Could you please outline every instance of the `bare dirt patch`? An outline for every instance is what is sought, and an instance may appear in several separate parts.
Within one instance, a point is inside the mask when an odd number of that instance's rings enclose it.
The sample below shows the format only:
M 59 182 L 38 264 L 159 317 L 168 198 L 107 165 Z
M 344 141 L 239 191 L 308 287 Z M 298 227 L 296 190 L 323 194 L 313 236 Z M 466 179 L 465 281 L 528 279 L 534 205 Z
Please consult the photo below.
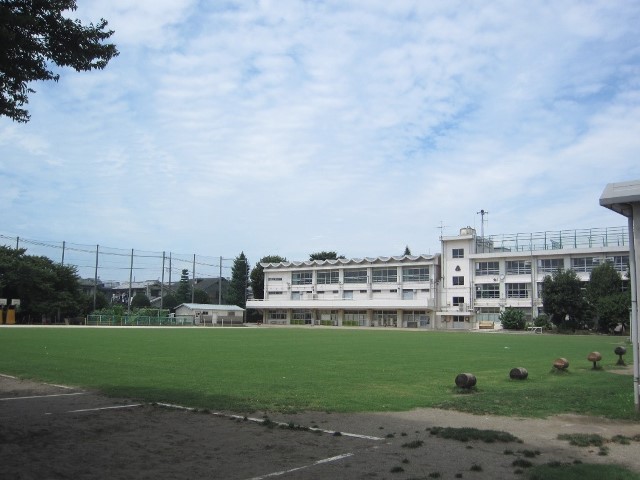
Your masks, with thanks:
M 309 412 L 292 415 L 253 413 L 251 417 L 271 420 L 263 424 L 248 419 L 141 404 L 135 400 L 107 398 L 96 393 L 4 377 L 0 377 L 0 462 L 3 478 L 34 479 L 51 478 L 68 479 L 194 479 L 201 478 L 240 479 L 265 478 L 302 479 L 339 478 L 343 479 L 424 478 L 439 472 L 441 478 L 502 478 L 522 478 L 513 462 L 525 457 L 535 465 L 555 461 L 567 462 L 618 463 L 640 472 L 640 442 L 633 442 L 629 445 L 610 444 L 608 456 L 599 456 L 597 449 L 573 447 L 557 439 L 559 433 L 597 433 L 608 439 L 616 435 L 632 436 L 640 433 L 640 424 L 568 415 L 543 420 L 519 418 L 479 416 L 431 409 L 392 413 L 344 414 Z M 462 442 L 439 438 L 427 429 L 434 427 L 469 427 L 506 431 L 521 439 L 523 443 Z M 325 432 L 309 431 L 307 426 Z

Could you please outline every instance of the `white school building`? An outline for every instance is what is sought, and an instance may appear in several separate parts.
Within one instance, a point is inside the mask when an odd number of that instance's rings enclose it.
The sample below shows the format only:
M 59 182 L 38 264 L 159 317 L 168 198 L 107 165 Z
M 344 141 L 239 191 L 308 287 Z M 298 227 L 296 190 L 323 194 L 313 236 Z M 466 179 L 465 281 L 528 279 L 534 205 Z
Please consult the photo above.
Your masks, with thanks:
M 264 265 L 264 299 L 247 301 L 247 307 L 261 310 L 264 324 L 410 328 L 441 330 L 458 329 L 501 328 L 498 319 L 499 313 L 508 307 L 522 309 L 529 320 L 542 313 L 541 284 L 546 275 L 550 275 L 559 268 L 573 269 L 584 282 L 594 267 L 608 260 L 626 278 L 629 260 L 629 240 L 627 227 L 501 235 L 482 237 L 471 227 L 461 228 L 458 235 L 441 237 L 441 254 L 277 263 Z

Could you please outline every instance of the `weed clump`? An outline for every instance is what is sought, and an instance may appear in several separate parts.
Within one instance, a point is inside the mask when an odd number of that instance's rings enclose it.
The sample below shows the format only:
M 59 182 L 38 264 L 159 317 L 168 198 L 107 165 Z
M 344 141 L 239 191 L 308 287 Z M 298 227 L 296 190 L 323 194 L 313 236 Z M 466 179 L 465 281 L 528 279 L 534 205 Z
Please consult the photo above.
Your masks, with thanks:
M 466 442 L 472 440 L 479 440 L 488 443 L 500 442 L 504 443 L 515 442 L 521 442 L 518 438 L 507 432 L 491 430 L 481 430 L 474 428 L 431 427 L 430 433 L 441 438 L 450 439 Z
M 421 440 L 416 440 L 402 444 L 403 449 L 404 448 L 408 448 L 413 449 L 418 448 L 424 444 L 425 443 Z

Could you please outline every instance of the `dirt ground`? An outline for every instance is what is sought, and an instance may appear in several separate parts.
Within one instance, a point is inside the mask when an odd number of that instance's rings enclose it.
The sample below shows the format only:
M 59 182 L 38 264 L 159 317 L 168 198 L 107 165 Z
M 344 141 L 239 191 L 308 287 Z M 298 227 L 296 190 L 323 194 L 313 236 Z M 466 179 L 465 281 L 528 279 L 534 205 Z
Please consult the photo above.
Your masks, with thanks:
M 640 433 L 640 424 L 569 415 L 556 416 L 545 420 L 471 415 L 457 412 L 427 409 L 396 413 L 338 414 L 315 412 L 292 415 L 269 415 L 254 413 L 248 419 L 223 412 L 197 412 L 166 406 L 145 404 L 129 399 L 116 399 L 70 387 L 42 384 L 0 375 L 0 479 L 268 479 L 423 479 L 430 478 L 515 479 L 524 477 L 512 463 L 520 458 L 536 465 L 556 461 L 565 462 L 616 463 L 640 472 L 640 441 L 625 445 L 610 443 L 607 456 L 599 455 L 599 449 L 574 447 L 556 437 L 561 433 L 597 433 L 608 439 L 616 435 L 634 436 Z M 470 427 L 506 431 L 521 439 L 523 443 L 483 443 L 479 441 L 463 442 L 438 438 L 426 430 L 433 426 Z M 530 452 L 539 452 L 533 459 Z

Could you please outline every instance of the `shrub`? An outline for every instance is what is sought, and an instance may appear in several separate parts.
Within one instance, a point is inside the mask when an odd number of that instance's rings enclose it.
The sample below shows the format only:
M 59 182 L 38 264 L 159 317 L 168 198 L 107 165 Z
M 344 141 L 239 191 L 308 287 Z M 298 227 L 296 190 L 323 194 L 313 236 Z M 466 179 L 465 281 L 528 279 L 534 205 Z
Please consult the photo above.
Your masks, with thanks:
M 503 328 L 513 330 L 524 330 L 526 324 L 524 314 L 523 312 L 514 308 L 508 307 L 500 314 L 500 320 L 502 324 Z
M 551 327 L 551 323 L 549 318 L 548 315 L 544 314 L 540 314 L 539 316 L 534 319 L 534 326 L 539 327 L 543 327 L 544 329 L 548 329 Z

